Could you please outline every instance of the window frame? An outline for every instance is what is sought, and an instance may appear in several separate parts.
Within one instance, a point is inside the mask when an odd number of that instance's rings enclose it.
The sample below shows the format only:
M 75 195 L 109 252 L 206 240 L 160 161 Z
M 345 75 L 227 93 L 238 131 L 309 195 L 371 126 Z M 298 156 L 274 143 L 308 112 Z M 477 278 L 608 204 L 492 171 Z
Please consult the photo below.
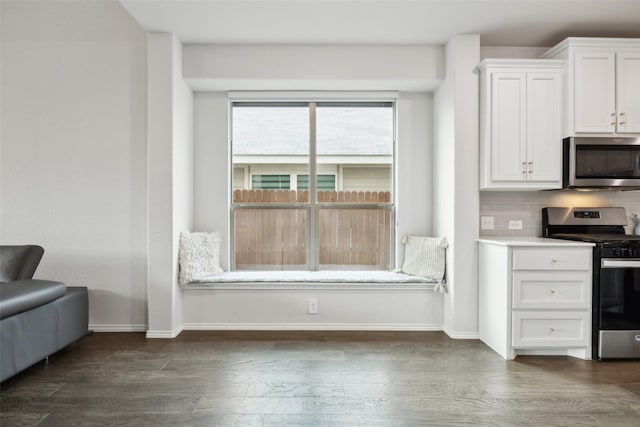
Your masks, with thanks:
M 280 98 L 275 94 L 265 99 L 263 93 L 259 98 L 247 100 L 244 95 L 236 97 L 229 93 L 229 163 L 231 172 L 229 176 L 229 187 L 230 191 L 229 204 L 230 220 L 229 257 L 230 271 L 236 271 L 235 236 L 235 209 L 306 209 L 308 222 L 307 231 L 306 260 L 307 259 L 306 271 L 318 271 L 320 266 L 319 245 L 319 230 L 320 226 L 319 213 L 321 209 L 386 209 L 390 211 L 390 228 L 389 261 L 390 271 L 395 267 L 396 251 L 397 168 L 397 95 L 380 99 L 371 98 L 366 96 L 361 100 L 334 98 L 329 94 L 327 99 L 311 97 L 305 97 L 289 100 Z M 281 203 L 233 203 L 233 112 L 235 104 L 241 104 L 259 106 L 306 106 L 309 110 L 309 143 L 308 164 L 309 188 L 305 191 L 309 192 L 309 202 Z M 317 203 L 317 180 L 310 177 L 317 177 L 317 153 L 316 110 L 319 104 L 323 106 L 355 106 L 388 104 L 392 110 L 392 150 L 391 173 L 391 199 L 389 203 Z M 332 174 L 336 177 L 335 182 L 336 192 L 340 185 L 336 174 Z M 291 178 L 291 183 L 296 183 L 297 192 L 297 172 L 296 179 Z M 252 173 L 248 178 L 251 186 Z M 376 97 L 375 93 L 369 96 Z

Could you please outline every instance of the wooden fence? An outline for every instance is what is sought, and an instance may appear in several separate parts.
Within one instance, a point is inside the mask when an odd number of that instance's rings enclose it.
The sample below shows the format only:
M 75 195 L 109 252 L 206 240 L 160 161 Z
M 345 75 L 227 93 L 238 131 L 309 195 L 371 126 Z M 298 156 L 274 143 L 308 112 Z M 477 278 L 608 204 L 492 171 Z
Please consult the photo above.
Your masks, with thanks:
M 309 203 L 309 191 L 283 190 L 238 190 L 233 191 L 233 203 L 249 204 L 254 203 Z M 391 203 L 391 193 L 388 191 L 317 191 L 317 203 L 356 203 L 360 204 L 367 203 Z
M 237 207 L 234 212 L 235 242 L 235 266 L 237 270 L 264 269 L 307 269 L 308 210 L 304 208 L 245 208 Z M 318 247 L 320 266 L 326 269 L 346 269 L 356 266 L 374 269 L 389 269 L 391 248 L 391 209 L 376 206 L 371 208 L 327 207 L 318 207 L 319 232 L 318 237 L 319 243 Z M 268 190 L 235 190 L 234 203 L 298 203 L 308 201 L 308 191 Z M 390 203 L 390 192 L 350 192 L 320 191 L 318 195 L 318 203 Z

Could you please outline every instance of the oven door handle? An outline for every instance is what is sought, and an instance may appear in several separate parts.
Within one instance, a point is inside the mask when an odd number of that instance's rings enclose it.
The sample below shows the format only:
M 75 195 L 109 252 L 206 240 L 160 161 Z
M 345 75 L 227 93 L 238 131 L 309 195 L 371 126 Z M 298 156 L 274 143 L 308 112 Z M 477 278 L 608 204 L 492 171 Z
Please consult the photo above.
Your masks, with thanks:
M 612 258 L 602 258 L 601 261 L 601 268 L 640 268 L 640 258 L 630 258 L 626 259 L 622 258 L 610 259 Z

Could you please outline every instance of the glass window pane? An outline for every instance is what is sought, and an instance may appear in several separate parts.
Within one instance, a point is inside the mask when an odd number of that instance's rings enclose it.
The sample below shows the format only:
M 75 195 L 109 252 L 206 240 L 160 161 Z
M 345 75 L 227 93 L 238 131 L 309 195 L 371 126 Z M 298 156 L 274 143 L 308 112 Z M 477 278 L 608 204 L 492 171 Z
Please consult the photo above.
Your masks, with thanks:
M 391 103 L 356 104 L 350 103 L 319 103 L 316 111 L 317 127 L 317 158 L 318 180 L 317 188 L 320 193 L 330 189 L 324 188 L 320 178 L 326 170 L 335 170 L 337 176 L 335 189 L 338 193 L 334 198 L 331 194 L 318 195 L 318 200 L 323 199 L 323 204 L 341 200 L 340 192 L 387 193 L 392 196 L 393 180 L 393 169 L 394 115 Z M 393 197 L 387 197 L 389 204 Z
M 326 190 L 335 190 L 336 186 L 335 181 L 335 175 L 317 175 L 317 191 Z M 298 175 L 297 180 L 297 186 L 298 190 L 309 190 L 309 175 Z
M 245 208 L 237 207 L 234 211 L 234 245 L 235 269 L 239 271 L 250 270 L 293 270 L 308 269 L 307 252 L 308 221 L 307 216 L 307 209 L 293 208 Z
M 283 103 L 277 104 L 234 103 L 232 114 L 232 168 L 234 172 L 233 183 L 234 192 L 233 203 L 308 203 L 308 189 L 297 192 L 298 188 L 292 180 L 297 174 L 309 174 L 309 108 L 307 104 L 291 104 Z M 272 191 L 264 195 L 263 190 Z
M 391 238 L 391 210 L 384 207 L 374 208 L 319 208 L 319 270 L 391 270 L 391 248 L 393 244 Z
M 303 269 L 340 270 L 388 270 L 392 268 L 393 248 L 392 236 L 393 196 L 394 112 L 392 103 L 317 103 L 314 116 L 308 102 L 283 103 L 233 102 L 232 107 L 232 138 L 233 262 L 235 270 L 296 270 Z M 310 162 L 314 162 L 318 206 L 311 205 L 301 208 L 300 203 L 309 204 Z M 311 159 L 310 152 L 311 140 L 315 140 L 316 154 Z M 249 206 L 252 204 L 279 204 L 279 206 Z M 317 252 L 317 258 L 309 259 L 308 254 Z M 337 202 L 344 206 L 326 206 Z M 310 128 L 315 129 L 316 135 L 310 135 Z
M 286 190 L 290 189 L 290 175 L 252 175 L 252 189 L 265 189 Z

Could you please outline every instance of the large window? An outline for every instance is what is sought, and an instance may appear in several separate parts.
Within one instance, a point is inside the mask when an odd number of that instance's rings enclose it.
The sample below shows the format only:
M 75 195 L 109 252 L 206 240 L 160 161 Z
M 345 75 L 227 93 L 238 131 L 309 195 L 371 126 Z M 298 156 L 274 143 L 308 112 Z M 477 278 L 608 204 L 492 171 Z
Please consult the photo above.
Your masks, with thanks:
M 232 102 L 232 235 L 233 269 L 238 270 L 331 270 L 348 269 L 389 270 L 393 264 L 393 223 L 394 107 L 392 102 L 263 102 Z

